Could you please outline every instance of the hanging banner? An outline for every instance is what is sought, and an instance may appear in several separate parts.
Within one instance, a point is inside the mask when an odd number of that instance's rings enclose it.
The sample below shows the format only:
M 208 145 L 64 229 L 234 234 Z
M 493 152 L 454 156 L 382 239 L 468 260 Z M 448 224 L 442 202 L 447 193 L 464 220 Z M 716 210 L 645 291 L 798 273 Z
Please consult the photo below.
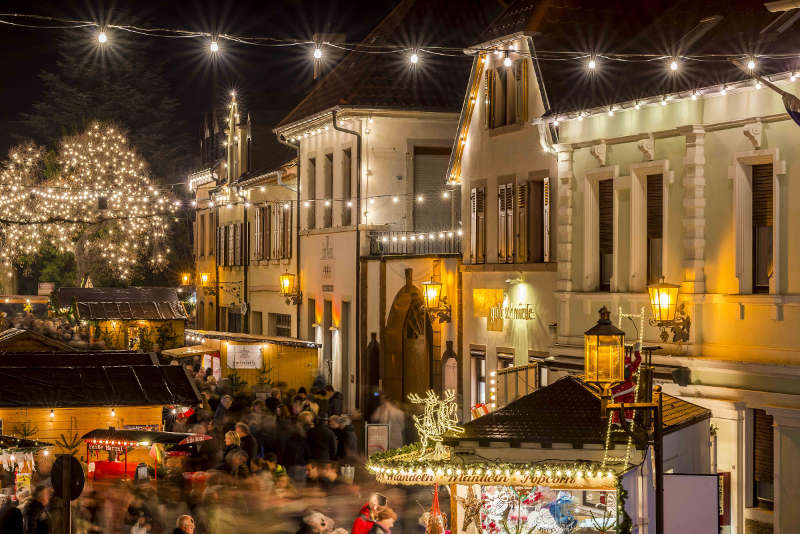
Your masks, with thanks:
M 229 344 L 227 347 L 227 367 L 230 369 L 260 369 L 262 365 L 261 345 L 235 345 Z

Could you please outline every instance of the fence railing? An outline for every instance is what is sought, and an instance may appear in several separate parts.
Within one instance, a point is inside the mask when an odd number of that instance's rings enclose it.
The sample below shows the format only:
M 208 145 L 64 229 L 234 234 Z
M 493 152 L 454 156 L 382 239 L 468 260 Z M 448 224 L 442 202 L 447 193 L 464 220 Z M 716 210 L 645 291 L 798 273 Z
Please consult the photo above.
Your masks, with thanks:
M 437 255 L 461 255 L 461 231 L 423 232 L 391 231 L 369 231 L 368 234 L 370 255 L 375 256 L 391 255 L 410 256 Z

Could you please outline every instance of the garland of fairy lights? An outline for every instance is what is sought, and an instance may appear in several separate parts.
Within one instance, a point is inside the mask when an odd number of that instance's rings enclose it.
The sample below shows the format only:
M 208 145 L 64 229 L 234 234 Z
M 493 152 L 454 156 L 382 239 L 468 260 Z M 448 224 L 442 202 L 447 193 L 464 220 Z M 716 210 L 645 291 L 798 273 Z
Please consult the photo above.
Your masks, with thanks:
M 78 246 L 85 257 L 99 257 L 116 276 L 123 279 L 130 277 L 132 267 L 141 259 L 148 256 L 150 269 L 161 270 L 166 267 L 166 254 L 171 251 L 165 245 L 169 216 L 180 207 L 179 203 L 152 185 L 146 163 L 131 147 L 126 136 L 116 128 L 95 122 L 89 125 L 83 133 L 63 138 L 52 161 L 43 147 L 28 143 L 11 149 L 10 158 L 0 166 L 0 212 L 7 214 L 0 221 L 0 262 L 7 270 L 22 256 L 35 253 L 45 244 L 50 244 L 60 252 L 76 252 Z

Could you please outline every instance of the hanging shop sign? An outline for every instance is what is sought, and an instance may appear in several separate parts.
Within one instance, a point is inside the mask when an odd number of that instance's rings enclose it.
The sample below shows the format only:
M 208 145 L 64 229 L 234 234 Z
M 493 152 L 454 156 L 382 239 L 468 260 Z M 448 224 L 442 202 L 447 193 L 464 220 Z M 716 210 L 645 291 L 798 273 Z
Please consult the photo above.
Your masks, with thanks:
M 514 305 L 501 305 L 495 306 L 490 309 L 490 319 L 495 320 L 535 320 L 536 316 L 535 308 L 532 304 Z
M 260 369 L 262 366 L 262 361 L 261 346 L 252 344 L 242 345 L 237 345 L 229 344 L 227 347 L 227 367 L 230 369 Z

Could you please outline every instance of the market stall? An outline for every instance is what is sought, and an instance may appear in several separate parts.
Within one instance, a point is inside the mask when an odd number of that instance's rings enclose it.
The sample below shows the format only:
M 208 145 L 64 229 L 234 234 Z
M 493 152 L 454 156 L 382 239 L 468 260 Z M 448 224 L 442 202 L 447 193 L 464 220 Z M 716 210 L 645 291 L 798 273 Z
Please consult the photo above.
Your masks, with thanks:
M 624 479 L 643 461 L 645 452 L 630 441 L 626 433 L 601 417 L 601 401 L 595 391 L 576 378 L 565 377 L 498 410 L 461 426 L 457 424 L 454 395 L 448 391 L 443 401 L 430 391 L 425 397 L 409 397 L 410 402 L 424 405 L 423 416 L 414 416 L 421 443 L 373 455 L 366 466 L 381 483 L 399 485 L 446 486 L 450 496 L 449 530 L 474 534 L 521 534 L 591 532 L 627 532 L 630 522 L 625 501 Z M 689 465 L 693 456 L 684 450 L 695 450 L 707 431 L 709 414 L 703 409 L 664 394 L 665 435 L 674 434 L 669 457 L 677 458 L 675 469 L 684 472 L 702 472 L 706 465 Z M 440 532 L 429 525 L 428 532 Z
M 153 470 L 157 479 L 158 468 L 172 448 L 211 440 L 211 436 L 203 434 L 164 432 L 148 430 L 118 430 L 110 428 L 92 430 L 80 438 L 86 443 L 87 462 L 89 466 L 88 470 L 94 480 L 105 478 L 117 478 L 128 475 L 133 479 L 137 478 L 136 470 L 139 463 L 128 462 L 128 454 L 132 449 L 144 448 L 149 450 L 149 455 L 153 460 Z M 102 452 L 107 453 L 108 460 L 103 460 L 99 457 Z
M 53 444 L 48 442 L 5 435 L 0 435 L 0 465 L 3 469 L 12 473 L 14 487 L 10 494 L 15 495 L 21 489 L 31 489 L 31 479 L 36 466 L 37 459 L 48 457 Z

